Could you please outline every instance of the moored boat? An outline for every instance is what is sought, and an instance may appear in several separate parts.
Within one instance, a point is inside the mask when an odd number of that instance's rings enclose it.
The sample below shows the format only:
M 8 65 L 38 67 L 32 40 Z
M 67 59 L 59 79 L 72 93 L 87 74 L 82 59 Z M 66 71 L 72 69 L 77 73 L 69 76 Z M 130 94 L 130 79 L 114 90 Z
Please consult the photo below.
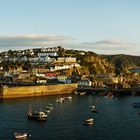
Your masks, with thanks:
M 71 100 L 73 98 L 70 96 L 64 98 L 67 100 Z
M 83 95 L 87 94 L 85 93 L 87 92 L 81 92 L 78 94 Z
M 27 114 L 28 119 L 31 120 L 45 121 L 47 118 L 47 114 L 45 112 L 41 111 L 32 111 L 31 104 Z
M 46 109 L 51 111 L 52 110 L 54 109 L 53 106 L 46 106 Z
M 97 113 L 98 113 L 98 111 L 94 105 L 92 106 L 88 106 L 90 107 L 92 112 Z
M 60 103 L 64 102 L 65 99 L 63 98 L 60 98 L 56 99 L 57 104 L 58 103 Z
M 46 109 L 42 111 L 46 113 L 48 114 L 52 111 L 50 109 Z
M 37 112 L 39 111 L 34 111 L 36 112 L 28 112 L 27 116 L 29 120 L 34 120 L 43 121 L 47 120 L 47 114 L 45 112 L 41 111 Z
M 27 139 L 27 133 L 14 133 L 15 140 L 16 139 L 25 139 L 23 140 Z
M 91 111 L 94 113 L 98 113 L 98 110 L 92 108 Z
M 92 125 L 93 123 L 93 118 L 88 118 L 84 120 L 83 124 L 86 125 Z

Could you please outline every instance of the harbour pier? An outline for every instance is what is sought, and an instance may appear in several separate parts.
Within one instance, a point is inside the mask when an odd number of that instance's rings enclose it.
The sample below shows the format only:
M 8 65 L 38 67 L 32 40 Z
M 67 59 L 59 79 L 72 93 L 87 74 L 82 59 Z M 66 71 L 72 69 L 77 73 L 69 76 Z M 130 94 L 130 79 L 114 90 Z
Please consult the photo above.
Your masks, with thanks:
M 96 95 L 97 94 L 102 92 L 106 94 L 106 93 L 111 92 L 114 94 L 121 95 L 130 95 L 134 94 L 135 96 L 135 94 L 140 95 L 140 87 L 130 88 L 119 88 L 121 89 L 115 88 L 117 89 L 113 88 L 107 88 L 93 87 L 78 87 L 77 90 L 79 92 L 93 93 L 93 91 Z

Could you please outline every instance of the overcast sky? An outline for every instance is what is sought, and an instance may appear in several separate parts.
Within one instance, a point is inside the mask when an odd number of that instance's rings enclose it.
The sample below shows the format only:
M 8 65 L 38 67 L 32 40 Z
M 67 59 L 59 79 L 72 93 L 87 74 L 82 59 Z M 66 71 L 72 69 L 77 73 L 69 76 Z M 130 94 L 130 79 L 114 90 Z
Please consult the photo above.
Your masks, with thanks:
M 63 46 L 64 48 L 86 50 L 93 51 L 100 54 L 123 54 L 140 55 L 140 16 L 140 0 L 1 0 L 0 3 L 0 51 L 3 51 L 11 49 L 24 49 L 28 48 L 49 47 L 53 47 L 59 45 Z

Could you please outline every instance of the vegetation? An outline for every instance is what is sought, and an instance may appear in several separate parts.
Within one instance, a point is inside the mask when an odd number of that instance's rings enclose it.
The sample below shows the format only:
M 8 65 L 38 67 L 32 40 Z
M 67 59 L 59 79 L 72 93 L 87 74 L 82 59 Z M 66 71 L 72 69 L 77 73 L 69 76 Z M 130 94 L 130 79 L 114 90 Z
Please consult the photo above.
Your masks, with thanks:
M 140 66 L 140 62 L 139 59 L 140 61 L 140 56 L 136 56 L 126 55 L 121 54 L 119 55 L 103 55 L 103 58 L 105 58 L 110 62 L 113 64 L 114 64 L 115 68 L 120 71 L 124 73 L 126 73 L 128 70 L 129 69 L 133 67 L 139 67 Z
M 83 73 L 90 73 L 92 75 L 96 75 L 98 73 L 114 73 L 115 69 L 114 65 L 105 59 L 100 57 L 97 55 L 92 54 L 89 54 L 85 55 L 83 58 L 82 56 L 81 62 Z

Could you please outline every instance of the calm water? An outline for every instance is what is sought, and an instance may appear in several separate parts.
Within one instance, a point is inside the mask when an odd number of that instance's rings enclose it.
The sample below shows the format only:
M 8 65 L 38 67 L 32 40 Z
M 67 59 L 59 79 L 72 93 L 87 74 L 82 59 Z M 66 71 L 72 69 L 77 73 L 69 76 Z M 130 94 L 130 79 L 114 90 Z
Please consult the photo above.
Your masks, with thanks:
M 140 115 L 136 114 L 140 111 L 132 106 L 134 102 L 140 101 L 140 96 L 123 96 L 116 98 L 111 99 L 101 96 L 93 95 L 89 95 L 83 96 L 73 95 L 73 99 L 64 103 L 55 103 L 56 98 L 65 96 L 63 94 L 58 96 L 49 96 L 43 97 L 29 98 L 6 100 L 0 101 L 0 140 L 14 140 L 14 135 L 13 137 L 14 132 L 26 132 L 31 135 L 30 139 L 33 140 L 125 140 L 123 139 L 130 140 L 136 140 L 140 139 Z M 26 115 L 28 108 L 31 103 L 33 110 L 39 110 L 47 105 L 47 103 L 52 103 L 55 109 L 49 114 L 46 122 L 40 122 L 32 121 L 28 120 Z M 94 124 L 90 126 L 86 126 L 82 124 L 83 120 L 89 116 L 93 116 L 94 120 Z M 96 114 L 91 112 L 89 106 L 94 105 L 97 98 L 101 99 L 96 103 L 96 106 L 99 111 L 100 112 Z

